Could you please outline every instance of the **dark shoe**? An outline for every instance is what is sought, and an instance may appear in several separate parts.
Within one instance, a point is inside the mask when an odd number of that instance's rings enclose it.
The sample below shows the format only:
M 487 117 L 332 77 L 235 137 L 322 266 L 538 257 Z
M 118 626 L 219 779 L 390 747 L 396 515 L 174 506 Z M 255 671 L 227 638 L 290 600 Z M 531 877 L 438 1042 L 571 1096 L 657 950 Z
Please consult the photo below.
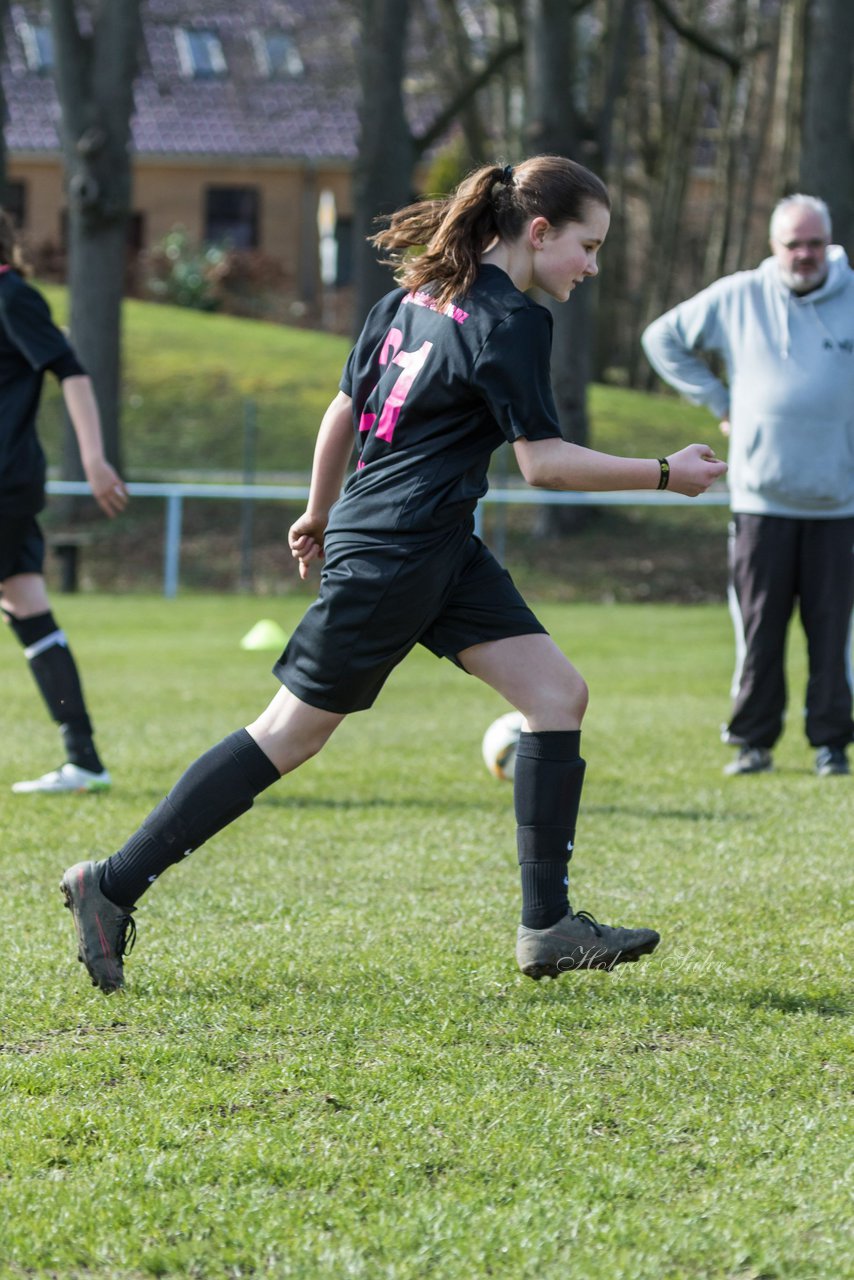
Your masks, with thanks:
M 820 776 L 846 775 L 850 774 L 850 768 L 845 748 L 824 746 L 817 750 L 815 764 L 815 771 Z
M 63 875 L 60 886 L 65 898 L 65 905 L 71 910 L 78 937 L 78 959 L 85 964 L 93 983 L 107 994 L 124 986 L 123 956 L 132 949 L 136 934 L 135 924 L 129 910 L 116 905 L 104 896 L 99 886 L 104 863 L 85 861 L 72 866 Z
M 524 974 L 536 980 L 546 976 L 555 978 L 562 972 L 579 969 L 612 969 L 619 964 L 636 962 L 640 955 L 653 952 L 661 937 L 652 929 L 628 929 L 600 924 L 585 911 L 573 914 L 571 910 L 560 921 L 546 929 L 532 929 L 522 925 L 518 928 L 516 952 L 517 963 Z
M 769 771 L 773 770 L 773 761 L 771 751 L 767 748 L 743 746 L 734 760 L 724 768 L 724 773 L 729 776 L 743 775 Z

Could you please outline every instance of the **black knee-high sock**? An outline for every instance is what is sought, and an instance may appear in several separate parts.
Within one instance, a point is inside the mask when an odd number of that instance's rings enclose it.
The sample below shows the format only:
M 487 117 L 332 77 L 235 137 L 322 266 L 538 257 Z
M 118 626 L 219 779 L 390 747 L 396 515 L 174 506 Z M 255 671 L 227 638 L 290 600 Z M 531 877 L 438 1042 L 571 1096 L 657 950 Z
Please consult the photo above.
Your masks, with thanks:
M 78 671 L 64 632 L 58 626 L 51 611 L 20 619 L 7 613 L 6 617 L 23 647 L 33 676 L 51 716 L 60 727 L 67 758 L 71 763 L 94 772 L 100 772 L 104 767 L 94 746 L 92 726 L 88 715 Z
M 152 883 L 166 868 L 182 859 L 251 807 L 255 797 L 279 778 L 279 771 L 244 728 L 230 735 L 195 761 L 121 849 L 108 859 L 101 881 L 102 892 L 116 905 L 131 907 Z
M 586 764 L 580 757 L 580 730 L 521 734 L 516 756 L 514 779 L 514 796 L 517 825 L 517 844 L 522 886 L 522 924 L 532 928 L 548 928 L 568 912 L 568 863 L 572 855 L 577 817 Z

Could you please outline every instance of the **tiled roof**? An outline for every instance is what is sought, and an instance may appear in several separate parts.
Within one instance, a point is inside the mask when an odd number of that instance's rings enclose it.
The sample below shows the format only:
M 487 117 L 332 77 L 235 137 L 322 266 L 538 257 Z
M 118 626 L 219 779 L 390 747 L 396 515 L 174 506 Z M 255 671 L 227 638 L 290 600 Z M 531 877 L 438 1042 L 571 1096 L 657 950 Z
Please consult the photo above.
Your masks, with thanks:
M 230 0 L 143 0 L 144 41 L 140 74 L 135 84 L 134 148 L 137 154 L 276 157 L 299 160 L 354 159 L 358 140 L 356 53 L 359 33 L 353 4 L 342 0 Z M 19 30 L 23 22 L 47 23 L 44 6 L 36 2 L 13 5 L 6 31 L 6 59 L 2 74 L 9 114 L 5 140 L 10 151 L 55 152 L 58 148 L 59 110 L 51 74 L 29 70 Z M 217 33 L 227 63 L 224 75 L 192 79 L 182 72 L 175 32 L 180 27 Z M 284 32 L 293 38 L 303 67 L 302 74 L 266 78 L 258 67 L 252 32 Z

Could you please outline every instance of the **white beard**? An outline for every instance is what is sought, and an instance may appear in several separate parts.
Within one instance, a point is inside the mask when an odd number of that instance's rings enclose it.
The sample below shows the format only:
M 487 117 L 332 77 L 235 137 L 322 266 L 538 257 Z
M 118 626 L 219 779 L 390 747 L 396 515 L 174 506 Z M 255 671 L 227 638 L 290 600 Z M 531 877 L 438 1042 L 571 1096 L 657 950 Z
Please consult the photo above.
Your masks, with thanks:
M 785 285 L 797 294 L 804 294 L 814 290 L 824 283 L 828 273 L 827 264 L 806 275 L 786 270 L 781 266 L 780 270 L 782 279 Z

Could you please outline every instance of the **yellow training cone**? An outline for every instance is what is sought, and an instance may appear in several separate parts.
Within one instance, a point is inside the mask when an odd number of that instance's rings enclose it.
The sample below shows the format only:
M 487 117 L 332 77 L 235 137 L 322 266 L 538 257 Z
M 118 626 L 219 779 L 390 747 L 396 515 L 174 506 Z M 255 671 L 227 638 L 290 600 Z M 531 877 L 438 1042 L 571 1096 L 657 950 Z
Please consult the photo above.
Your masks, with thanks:
M 242 639 L 239 646 L 245 650 L 271 650 L 280 651 L 285 647 L 288 638 L 285 632 L 277 622 L 269 619 L 263 619 L 256 623 Z

